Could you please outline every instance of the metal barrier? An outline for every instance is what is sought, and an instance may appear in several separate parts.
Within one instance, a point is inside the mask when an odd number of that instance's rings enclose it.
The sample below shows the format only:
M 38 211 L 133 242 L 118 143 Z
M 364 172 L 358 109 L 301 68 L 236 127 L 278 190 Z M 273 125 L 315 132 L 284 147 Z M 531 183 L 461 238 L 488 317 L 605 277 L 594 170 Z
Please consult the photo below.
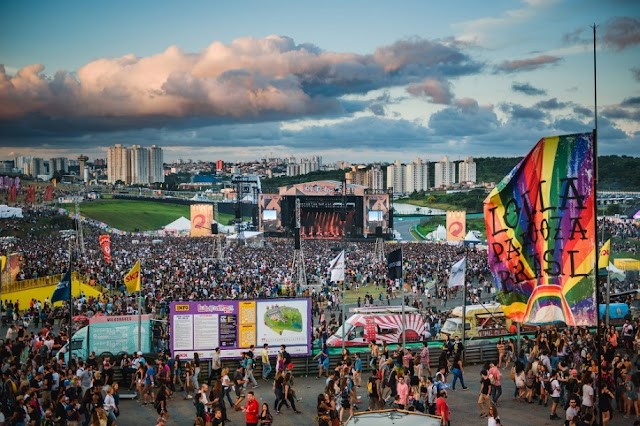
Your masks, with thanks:
M 59 275 L 54 275 L 12 282 L 11 283 L 3 284 L 2 289 L 3 294 L 28 290 L 56 285 L 62 280 L 64 274 L 57 274 Z M 87 276 L 83 275 L 78 272 L 72 272 L 72 280 L 81 282 L 88 286 L 90 281 Z M 107 291 L 104 287 L 98 284 L 90 285 L 103 293 Z

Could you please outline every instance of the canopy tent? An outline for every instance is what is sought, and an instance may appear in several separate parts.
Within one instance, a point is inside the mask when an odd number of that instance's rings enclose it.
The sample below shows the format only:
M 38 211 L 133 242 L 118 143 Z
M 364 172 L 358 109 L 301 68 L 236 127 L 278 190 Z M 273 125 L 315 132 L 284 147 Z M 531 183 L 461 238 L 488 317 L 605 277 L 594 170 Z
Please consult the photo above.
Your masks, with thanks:
M 480 240 L 474 235 L 473 231 L 469 231 L 465 237 L 463 242 L 465 246 L 474 246 L 480 243 Z
M 625 272 L 615 266 L 610 262 L 608 267 L 606 269 L 608 270 L 610 279 L 613 280 L 624 281 L 626 277 Z
M 245 240 L 258 239 L 262 237 L 264 233 L 263 232 L 253 231 L 245 231 L 242 233 Z M 232 234 L 228 236 L 227 235 L 227 240 L 237 240 L 241 239 L 239 234 Z
M 181 233 L 185 232 L 190 231 L 191 227 L 191 221 L 183 216 L 177 219 L 169 224 L 164 226 L 164 230 L 168 233 Z
M 22 208 L 18 207 L 10 207 L 6 205 L 0 205 L 0 218 L 21 218 L 23 217 L 23 213 Z
M 359 423 L 371 426 L 383 426 L 391 424 L 398 426 L 412 426 L 418 424 L 422 426 L 441 426 L 441 418 L 436 416 L 425 414 L 418 412 L 411 412 L 403 410 L 392 409 L 390 410 L 371 411 L 356 413 L 346 421 L 345 426 L 354 426 Z

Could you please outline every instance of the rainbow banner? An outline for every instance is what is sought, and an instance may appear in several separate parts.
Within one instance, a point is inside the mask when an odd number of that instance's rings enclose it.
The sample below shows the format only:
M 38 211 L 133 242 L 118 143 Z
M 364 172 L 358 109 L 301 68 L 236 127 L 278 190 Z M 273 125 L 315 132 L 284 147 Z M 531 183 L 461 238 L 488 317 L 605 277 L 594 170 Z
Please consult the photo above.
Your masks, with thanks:
M 495 187 L 484 202 L 484 213 L 487 231 L 489 265 L 493 275 L 499 301 L 508 317 L 515 321 L 532 324 L 563 322 L 569 325 L 595 325 L 597 321 L 595 260 L 597 255 L 594 209 L 595 197 L 593 149 L 593 133 L 542 138 L 529 154 Z

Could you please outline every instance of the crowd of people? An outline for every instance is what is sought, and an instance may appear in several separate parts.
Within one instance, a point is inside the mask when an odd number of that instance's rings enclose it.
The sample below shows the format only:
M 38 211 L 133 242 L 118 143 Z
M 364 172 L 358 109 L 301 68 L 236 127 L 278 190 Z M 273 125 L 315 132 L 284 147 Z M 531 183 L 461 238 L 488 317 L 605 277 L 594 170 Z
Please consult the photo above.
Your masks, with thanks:
M 88 227 L 84 231 L 84 251 L 76 248 L 74 257 L 64 234 L 30 235 L 17 241 L 5 241 L 3 251 L 20 253 L 19 280 L 64 273 L 69 268 L 110 290 L 100 298 L 81 296 L 73 301 L 75 313 L 114 315 L 137 313 L 137 299 L 126 291 L 122 279 L 138 259 L 141 263 L 143 311 L 166 319 L 170 302 L 179 300 L 252 299 L 305 294 L 312 298 L 313 325 L 318 349 L 340 324 L 341 292 L 328 281 L 328 264 L 340 249 L 347 251 L 346 282 L 359 293 L 358 306 L 389 304 L 401 295 L 395 282 L 387 280 L 386 263 L 374 259 L 372 242 L 303 241 L 306 269 L 312 285 L 307 289 L 297 288 L 293 274 L 293 240 L 267 237 L 262 248 L 239 244 L 225 246 L 223 263 L 216 259 L 210 239 L 167 236 L 160 240 L 140 235 L 111 234 L 111 263 L 106 263 L 97 240 L 101 230 Z M 638 350 L 640 322 L 629 322 L 623 326 L 608 331 L 601 348 L 601 360 L 594 360 L 596 340 L 587 329 L 539 330 L 531 340 L 498 342 L 499 357 L 483 370 L 479 400 L 480 415 L 496 420 L 501 390 L 502 371 L 509 371 L 516 386 L 515 402 L 551 404 L 549 418 L 556 419 L 563 413 L 570 424 L 593 424 L 594 415 L 592 389 L 606 404 L 599 408 L 610 416 L 618 409 L 625 415 L 638 415 Z M 53 308 L 48 300 L 33 300 L 27 307 L 6 299 L 2 305 L 3 323 L 9 326 L 0 354 L 2 375 L 2 411 L 6 424 L 116 424 L 119 413 L 119 389 L 103 360 L 68 361 L 57 352 L 69 338 L 67 307 Z M 320 425 L 343 421 L 356 409 L 391 406 L 443 415 L 443 425 L 449 420 L 447 392 L 467 389 L 462 358 L 464 347 L 459 341 L 446 343 L 437 363 L 431 361 L 427 344 L 420 352 L 400 347 L 391 351 L 384 345 L 372 349 L 371 376 L 363 381 L 364 369 L 359 356 L 346 353 L 338 366 L 330 366 L 320 350 L 321 373 L 328 374 L 323 393 L 318 396 L 318 421 Z M 216 369 L 204 384 L 199 382 L 199 362 L 180 360 L 167 354 L 149 362 L 139 353 L 121 365 L 130 386 L 135 388 L 142 404 L 154 404 L 161 424 L 169 417 L 169 403 L 175 391 L 195 400 L 197 419 L 204 424 L 225 424 L 227 407 L 245 411 L 248 424 L 269 424 L 285 406 L 297 413 L 294 380 L 284 349 L 274 364 L 274 404 L 259 406 L 248 387 L 258 386 L 252 372 L 257 362 L 270 363 L 268 355 L 257 357 L 252 350 L 228 370 Z M 420 309 L 427 323 L 427 338 L 436 337 L 446 317 L 447 300 L 457 295 L 446 286 L 450 267 L 463 255 L 457 247 L 432 243 L 402 244 L 407 288 L 405 303 Z M 471 249 L 465 251 L 469 302 L 493 295 L 486 251 Z M 638 237 L 638 228 L 622 223 L 605 222 L 605 232 L 618 238 L 616 245 L 629 249 Z M 159 329 L 154 337 L 155 349 L 165 351 L 169 340 L 167 329 Z M 357 388 L 366 381 L 368 401 L 357 399 Z M 637 289 L 638 281 L 626 281 L 619 290 Z

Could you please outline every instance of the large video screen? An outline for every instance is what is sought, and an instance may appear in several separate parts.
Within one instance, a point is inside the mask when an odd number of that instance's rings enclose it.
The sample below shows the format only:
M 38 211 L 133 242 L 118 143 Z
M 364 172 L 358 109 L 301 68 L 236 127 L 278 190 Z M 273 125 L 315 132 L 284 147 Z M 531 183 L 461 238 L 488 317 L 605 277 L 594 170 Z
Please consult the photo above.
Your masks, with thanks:
M 272 209 L 264 209 L 262 213 L 262 219 L 263 221 L 267 221 L 271 220 L 273 221 L 277 220 L 277 211 Z
M 368 213 L 368 221 L 371 222 L 382 222 L 383 220 L 383 211 L 379 210 L 370 210 Z

